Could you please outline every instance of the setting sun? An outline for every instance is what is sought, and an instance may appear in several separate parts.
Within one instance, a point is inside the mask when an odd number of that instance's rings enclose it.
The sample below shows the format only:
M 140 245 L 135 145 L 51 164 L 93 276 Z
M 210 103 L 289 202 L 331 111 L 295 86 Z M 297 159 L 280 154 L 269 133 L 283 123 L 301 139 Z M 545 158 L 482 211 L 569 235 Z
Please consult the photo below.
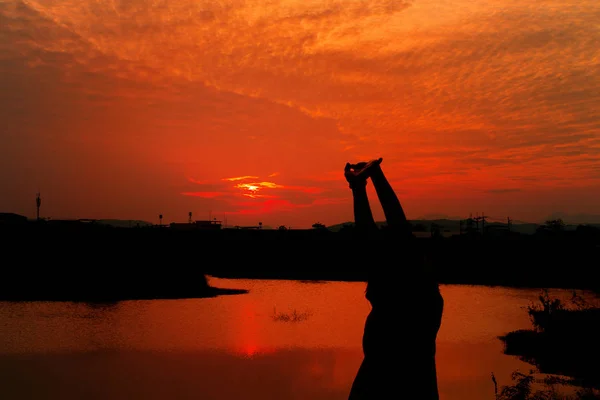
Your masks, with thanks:
M 235 186 L 235 187 L 249 191 L 254 193 L 258 191 L 259 190 L 259 186 L 257 186 L 250 184 L 239 184 Z

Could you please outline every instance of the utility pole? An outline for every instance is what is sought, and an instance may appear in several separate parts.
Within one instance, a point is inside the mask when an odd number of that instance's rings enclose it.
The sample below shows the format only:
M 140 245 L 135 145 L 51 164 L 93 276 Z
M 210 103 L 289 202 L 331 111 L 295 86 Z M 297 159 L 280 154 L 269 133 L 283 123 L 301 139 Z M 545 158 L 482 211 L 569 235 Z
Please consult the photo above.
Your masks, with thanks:
M 489 217 L 484 214 L 483 212 L 482 215 L 476 214 L 477 216 L 474 218 L 473 219 L 476 223 L 477 230 L 479 230 L 479 221 L 481 221 L 481 231 L 482 235 L 484 233 L 486 217 L 487 218 Z
M 159 226 L 162 227 L 162 222 L 163 216 L 161 213 L 159 216 Z
M 485 232 L 484 227 L 485 229 L 485 224 L 487 216 L 484 215 L 486 214 L 482 212 L 481 218 L 482 222 L 482 234 L 486 233 Z
M 467 234 L 471 234 L 473 231 L 473 224 L 475 221 L 473 218 L 472 213 L 469 213 L 469 217 L 468 218 L 465 222 L 465 230 Z
M 188 214 L 188 221 L 191 225 L 192 221 L 192 214 L 191 210 Z
M 479 222 L 481 219 L 478 214 L 478 212 L 475 217 L 473 219 L 476 225 L 476 231 L 479 231 Z
M 508 232 L 511 232 L 511 223 L 512 221 L 510 217 L 507 217 Z
M 41 196 L 39 192 L 36 195 L 36 220 L 39 221 L 40 219 L 40 214 L 41 200 Z

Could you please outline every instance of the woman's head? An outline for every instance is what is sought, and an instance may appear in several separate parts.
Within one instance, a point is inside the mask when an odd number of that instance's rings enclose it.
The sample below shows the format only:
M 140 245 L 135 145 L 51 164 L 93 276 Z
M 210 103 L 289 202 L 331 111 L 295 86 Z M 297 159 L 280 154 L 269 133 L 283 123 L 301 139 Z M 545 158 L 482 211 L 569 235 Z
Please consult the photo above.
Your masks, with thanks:
M 418 249 L 414 248 L 391 252 L 393 253 L 368 269 L 368 278 L 366 296 L 372 305 L 397 305 L 401 303 L 410 302 L 422 296 L 440 290 L 432 270 L 427 264 L 425 257 Z

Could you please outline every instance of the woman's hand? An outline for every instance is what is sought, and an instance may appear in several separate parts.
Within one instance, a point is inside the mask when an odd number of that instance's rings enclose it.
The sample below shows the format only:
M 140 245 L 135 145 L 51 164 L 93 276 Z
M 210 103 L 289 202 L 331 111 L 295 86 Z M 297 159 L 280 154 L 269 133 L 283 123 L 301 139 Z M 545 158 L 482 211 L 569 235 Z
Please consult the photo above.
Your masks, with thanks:
M 346 179 L 349 184 L 350 188 L 354 188 L 358 185 L 362 185 L 362 186 L 366 185 L 367 181 L 366 182 L 367 176 L 364 174 L 360 174 L 360 171 L 368 164 L 365 162 L 361 162 L 354 164 L 346 163 L 344 170 L 344 175 Z
M 365 180 L 370 177 L 371 173 L 372 172 L 379 168 L 382 162 L 382 158 L 378 158 L 367 162 L 360 162 L 353 164 L 347 163 L 345 169 L 345 173 L 346 179 L 353 179 L 356 177 L 361 177 Z

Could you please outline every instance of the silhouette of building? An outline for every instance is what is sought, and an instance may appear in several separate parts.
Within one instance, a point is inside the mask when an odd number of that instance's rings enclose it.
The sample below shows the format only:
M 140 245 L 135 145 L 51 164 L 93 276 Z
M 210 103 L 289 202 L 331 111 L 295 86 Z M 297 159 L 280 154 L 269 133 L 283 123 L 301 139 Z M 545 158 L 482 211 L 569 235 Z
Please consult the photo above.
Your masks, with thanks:
M 199 221 L 184 223 L 172 223 L 169 225 L 171 229 L 178 230 L 219 230 L 223 227 L 221 221 L 213 220 L 197 220 Z
M 249 230 L 260 230 L 263 228 L 260 226 L 235 226 L 234 229 Z

